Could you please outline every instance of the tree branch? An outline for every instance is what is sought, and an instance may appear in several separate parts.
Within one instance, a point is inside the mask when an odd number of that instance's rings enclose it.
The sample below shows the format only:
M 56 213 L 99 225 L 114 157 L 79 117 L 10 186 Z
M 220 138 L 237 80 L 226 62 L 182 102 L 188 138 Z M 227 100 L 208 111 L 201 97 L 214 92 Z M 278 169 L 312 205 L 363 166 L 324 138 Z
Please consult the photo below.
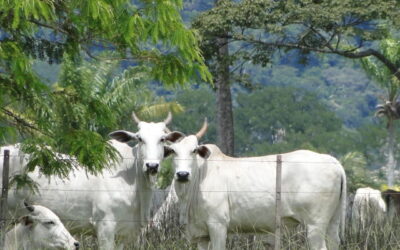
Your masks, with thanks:
M 5 108 L 1 108 L 2 112 L 8 116 L 13 118 L 17 123 L 18 124 L 19 124 L 30 129 L 37 131 L 43 134 L 43 132 L 35 126 L 31 124 L 27 121 L 21 117 L 9 110 Z
M 299 43 L 292 43 L 272 41 L 271 42 L 259 40 L 254 39 L 240 35 L 236 36 L 230 36 L 226 37 L 238 41 L 242 41 L 251 43 L 256 44 L 260 44 L 267 47 L 284 48 L 303 50 L 316 52 L 320 53 L 331 54 L 335 54 L 349 58 L 354 59 L 358 59 L 370 56 L 373 56 L 383 63 L 391 72 L 396 78 L 400 80 L 400 71 L 393 62 L 392 62 L 381 53 L 379 51 L 372 49 L 368 49 L 361 51 L 357 51 L 356 49 L 348 50 L 341 50 L 336 47 L 338 46 L 333 47 L 328 43 L 323 47 L 313 47 L 297 44 Z
M 61 28 L 59 27 L 61 26 L 54 26 L 49 24 L 43 23 L 37 20 L 33 19 L 29 19 L 29 21 L 39 26 L 40 26 L 54 30 L 59 32 L 65 34 L 69 35 L 69 32 Z

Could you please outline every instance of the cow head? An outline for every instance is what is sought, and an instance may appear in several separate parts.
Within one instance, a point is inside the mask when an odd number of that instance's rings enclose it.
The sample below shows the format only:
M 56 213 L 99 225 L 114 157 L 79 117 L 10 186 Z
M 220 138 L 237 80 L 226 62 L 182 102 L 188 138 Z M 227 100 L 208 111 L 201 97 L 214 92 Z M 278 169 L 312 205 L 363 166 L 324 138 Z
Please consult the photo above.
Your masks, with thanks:
M 175 172 L 174 177 L 176 181 L 180 183 L 184 183 L 190 181 L 193 175 L 194 168 L 197 167 L 197 155 L 203 158 L 208 158 L 210 152 L 206 146 L 202 145 L 197 145 L 199 140 L 205 133 L 207 129 L 207 120 L 205 119 L 204 123 L 201 129 L 194 135 L 190 135 L 185 137 L 178 142 L 171 145 L 165 150 L 167 156 L 169 154 L 174 154 L 173 163 L 175 168 Z
M 31 244 L 38 248 L 63 249 L 79 249 L 79 243 L 73 238 L 69 232 L 64 226 L 57 215 L 55 215 L 52 211 L 45 207 L 37 205 L 28 205 L 25 201 L 24 205 L 29 212 L 29 214 L 25 216 L 20 219 L 20 223 L 29 238 L 29 244 Z
M 143 172 L 149 175 L 156 175 L 159 168 L 160 162 L 164 157 L 164 145 L 167 141 L 174 142 L 184 135 L 178 131 L 170 132 L 168 128 L 167 129 L 167 124 L 171 122 L 172 116 L 170 112 L 167 117 L 163 122 L 153 123 L 155 122 L 147 122 L 141 121 L 133 112 L 132 116 L 133 120 L 137 123 L 139 128 L 138 132 L 134 133 L 127 131 L 121 130 L 115 131 L 109 134 L 110 137 L 121 142 L 126 143 L 133 140 L 138 142 L 139 146 L 138 148 L 139 152 L 139 156 L 142 160 L 143 164 L 142 166 Z

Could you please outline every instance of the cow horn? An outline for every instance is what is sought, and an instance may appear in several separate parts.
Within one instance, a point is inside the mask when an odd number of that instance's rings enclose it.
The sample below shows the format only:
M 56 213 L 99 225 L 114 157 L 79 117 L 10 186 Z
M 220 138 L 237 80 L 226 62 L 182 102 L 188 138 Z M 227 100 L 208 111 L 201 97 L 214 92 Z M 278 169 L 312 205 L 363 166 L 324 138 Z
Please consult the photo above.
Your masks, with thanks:
M 34 211 L 34 207 L 30 205 L 25 201 L 24 200 L 24 204 L 26 208 L 29 212 L 33 212 Z
M 133 120 L 137 123 L 140 123 L 142 121 L 136 116 L 135 112 L 132 112 L 132 116 Z
M 169 110 L 167 118 L 164 120 L 164 122 L 166 125 L 170 123 L 172 120 L 172 114 Z
M 205 118 L 202 128 L 197 132 L 195 136 L 196 136 L 198 140 L 204 135 L 206 131 L 208 126 L 207 119 L 208 118 Z

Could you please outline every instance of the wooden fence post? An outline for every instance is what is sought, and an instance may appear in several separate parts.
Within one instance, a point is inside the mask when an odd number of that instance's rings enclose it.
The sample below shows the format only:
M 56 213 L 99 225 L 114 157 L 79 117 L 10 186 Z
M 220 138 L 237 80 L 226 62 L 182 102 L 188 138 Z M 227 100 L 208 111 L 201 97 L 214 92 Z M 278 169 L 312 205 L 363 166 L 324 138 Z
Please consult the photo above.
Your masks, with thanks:
M 6 230 L 8 206 L 8 202 L 7 201 L 8 197 L 9 181 L 9 163 L 10 151 L 8 150 L 4 150 L 3 172 L 2 173 L 2 189 L 0 203 L 0 249 L 4 249 L 4 243 Z
M 275 224 L 276 228 L 275 229 L 275 250 L 280 250 L 281 248 L 281 182 L 282 164 L 282 160 L 281 155 L 277 155 L 276 174 L 276 200 L 275 215 L 276 213 Z

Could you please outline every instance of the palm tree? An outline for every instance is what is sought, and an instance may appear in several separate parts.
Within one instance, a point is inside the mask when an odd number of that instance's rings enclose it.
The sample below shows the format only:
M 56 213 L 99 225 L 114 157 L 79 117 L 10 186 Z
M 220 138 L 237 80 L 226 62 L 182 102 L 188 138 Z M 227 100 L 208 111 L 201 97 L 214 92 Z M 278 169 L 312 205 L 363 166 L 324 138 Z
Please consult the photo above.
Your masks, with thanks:
M 134 124 L 131 120 L 132 111 L 135 110 L 139 116 L 150 119 L 154 117 L 163 116 L 170 110 L 180 113 L 183 109 L 177 102 L 167 102 L 163 99 L 158 97 L 147 87 L 150 77 L 150 71 L 148 67 L 139 66 L 121 70 L 120 62 L 114 61 L 108 61 L 80 62 L 66 57 L 60 72 L 59 81 L 50 86 L 51 91 L 39 98 L 43 106 L 37 113 L 31 115 L 37 118 L 38 123 L 45 133 L 39 133 L 34 137 L 28 137 L 24 140 L 23 151 L 32 155 L 27 170 L 32 171 L 37 166 L 41 166 L 41 172 L 47 175 L 56 175 L 64 177 L 75 167 L 69 162 L 58 159 L 55 155 L 54 151 L 68 154 L 76 158 L 85 168 L 90 173 L 96 173 L 105 167 L 109 161 L 116 160 L 117 154 L 114 149 L 107 141 L 109 132 L 118 129 L 133 129 Z M 16 184 L 20 186 L 27 182 L 25 176 L 19 176 Z M 14 109 L 16 114 L 22 110 Z M 29 121 L 29 116 L 25 119 Z
M 376 80 L 376 83 L 380 85 L 386 92 L 386 97 L 383 104 L 377 105 L 376 115 L 379 117 L 386 117 L 387 121 L 387 136 L 386 140 L 387 146 L 386 150 L 387 158 L 387 183 L 389 187 L 394 185 L 394 171 L 397 163 L 395 157 L 395 121 L 400 119 L 400 105 L 399 96 L 400 80 L 394 76 L 388 68 L 374 58 L 369 57 L 361 60 L 363 67 L 367 74 Z M 400 42 L 388 37 L 387 39 L 380 41 L 380 47 L 381 53 L 398 65 L 400 65 Z
M 75 92 L 79 91 L 78 95 L 88 107 L 93 108 L 92 112 L 98 115 L 113 115 L 109 119 L 109 123 L 99 124 L 98 119 L 96 124 L 87 124 L 87 128 L 95 130 L 104 136 L 108 134 L 111 129 L 122 128 L 130 128 L 134 125 L 131 121 L 130 117 L 133 110 L 140 116 L 146 119 L 155 119 L 159 117 L 164 117 L 168 111 L 178 113 L 183 111 L 183 107 L 176 102 L 167 102 L 161 97 L 156 96 L 148 86 L 150 79 L 150 69 L 145 66 L 137 66 L 122 70 L 119 61 L 102 61 L 86 62 L 77 67 L 72 61 L 67 61 L 62 69 L 59 83 L 54 84 L 58 88 L 66 86 L 70 87 L 71 85 L 75 87 Z M 95 107 L 91 107 L 91 98 L 97 101 Z M 58 102 L 59 104 L 69 106 L 64 102 Z M 81 122 L 86 123 L 91 122 L 86 120 Z M 108 120 L 106 118 L 100 121 Z

